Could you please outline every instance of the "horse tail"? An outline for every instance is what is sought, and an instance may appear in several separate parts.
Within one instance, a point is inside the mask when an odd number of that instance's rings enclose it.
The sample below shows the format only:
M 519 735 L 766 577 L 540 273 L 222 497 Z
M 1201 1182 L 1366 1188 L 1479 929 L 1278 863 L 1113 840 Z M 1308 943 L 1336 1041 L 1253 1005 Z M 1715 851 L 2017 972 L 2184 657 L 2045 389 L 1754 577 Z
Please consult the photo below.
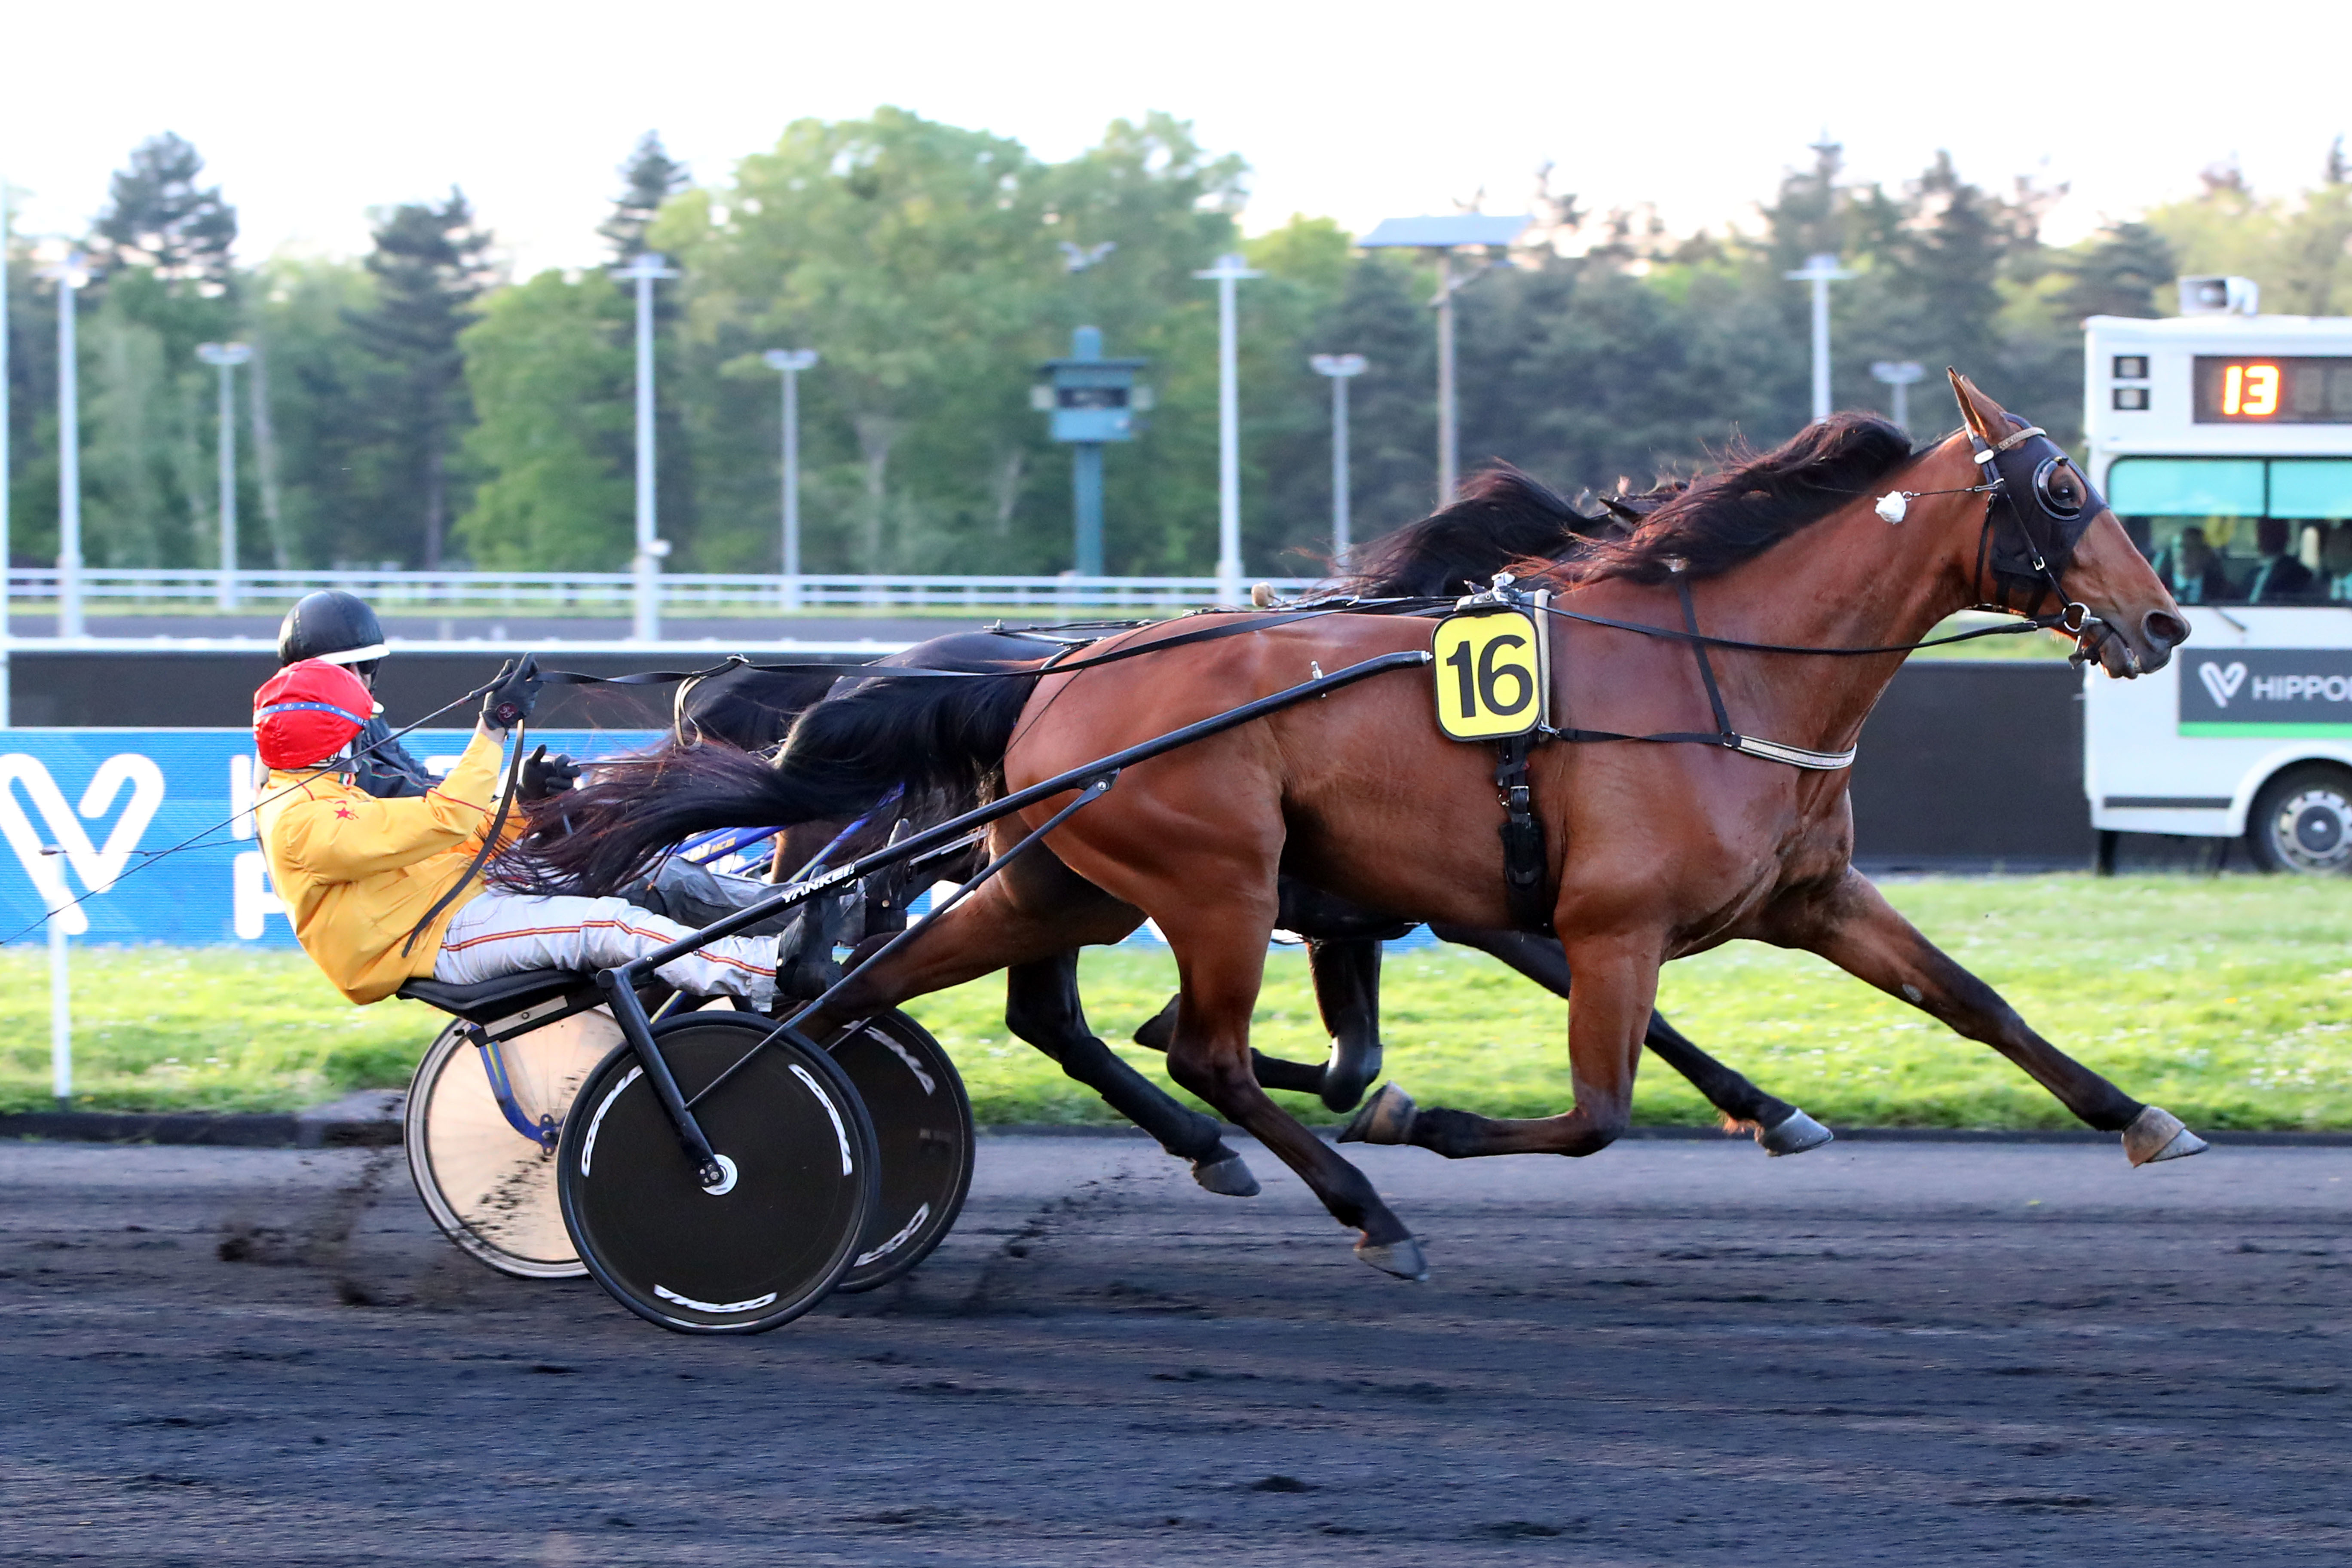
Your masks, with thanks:
M 761 826 L 848 816 L 868 810 L 894 787 L 970 798 L 980 794 L 1000 770 L 1015 725 L 1039 677 L 1025 672 L 958 678 L 896 679 L 878 675 L 806 710 L 794 723 L 775 760 L 772 797 L 786 815 L 756 817 Z
M 895 787 L 967 799 L 977 796 L 1000 770 L 1014 725 L 1037 678 L 1025 674 L 967 679 L 871 679 L 803 711 L 772 763 L 721 742 L 676 739 L 646 757 L 598 764 L 592 783 L 531 805 L 531 831 L 502 862 L 501 884 L 522 890 L 605 896 L 645 878 L 667 848 L 696 833 L 737 826 L 784 826 L 855 817 L 873 809 Z

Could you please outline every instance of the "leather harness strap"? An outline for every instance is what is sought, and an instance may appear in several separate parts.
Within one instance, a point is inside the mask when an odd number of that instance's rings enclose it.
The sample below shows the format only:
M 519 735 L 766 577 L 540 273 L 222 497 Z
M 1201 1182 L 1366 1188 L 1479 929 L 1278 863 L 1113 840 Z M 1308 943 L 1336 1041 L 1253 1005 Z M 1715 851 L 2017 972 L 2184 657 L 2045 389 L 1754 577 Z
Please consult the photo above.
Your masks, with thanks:
M 1528 764 L 1529 751 L 1541 736 L 1530 732 L 1499 742 L 1496 784 L 1507 817 L 1500 829 L 1503 849 L 1507 906 L 1515 929 L 1547 933 L 1553 930 L 1547 847 L 1543 827 L 1533 810 Z

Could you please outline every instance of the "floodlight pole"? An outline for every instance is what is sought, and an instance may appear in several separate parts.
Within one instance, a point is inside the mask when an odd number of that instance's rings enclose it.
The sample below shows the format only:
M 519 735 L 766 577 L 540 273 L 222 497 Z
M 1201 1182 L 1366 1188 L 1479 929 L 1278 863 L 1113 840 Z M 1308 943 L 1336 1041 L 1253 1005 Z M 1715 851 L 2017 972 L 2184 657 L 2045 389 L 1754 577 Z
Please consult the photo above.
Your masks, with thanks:
M 1310 367 L 1331 381 L 1332 414 L 1333 564 L 1343 564 L 1351 546 L 1349 404 L 1349 382 L 1367 368 L 1367 360 L 1360 354 L 1318 354 L 1310 357 Z
M 636 350 L 635 554 L 633 560 L 633 640 L 657 640 L 660 626 L 659 584 L 660 560 L 670 548 L 656 533 L 655 383 L 654 376 L 653 284 L 657 280 L 680 277 L 659 253 L 642 252 L 612 276 L 635 284 Z
M 1907 409 L 1907 387 L 1924 379 L 1924 367 L 1916 362 L 1874 362 L 1871 367 L 1872 377 L 1892 388 L 1892 417 L 1895 424 L 1908 432 Z
M 1216 281 L 1219 292 L 1220 479 L 1219 557 L 1217 566 L 1219 601 L 1228 605 L 1241 603 L 1240 522 L 1235 287 L 1237 281 L 1262 277 L 1262 272 L 1248 268 L 1240 253 L 1222 255 L 1213 268 L 1194 272 L 1195 279 Z
M 799 504 L 799 418 L 797 395 L 797 374 L 818 364 L 820 356 L 814 350 L 766 350 L 762 362 L 782 374 L 782 522 L 781 562 L 782 578 L 782 608 L 789 614 L 801 608 L 801 535 Z
M 216 600 L 218 609 L 234 610 L 237 601 L 236 576 L 238 563 L 233 380 L 235 368 L 251 360 L 253 349 L 243 343 L 204 343 L 195 350 L 200 360 L 218 369 L 218 401 L 219 538 L 221 574 Z
M 1855 278 L 1856 272 L 1840 268 L 1836 255 L 1819 252 L 1810 258 L 1804 268 L 1784 274 L 1788 279 L 1811 283 L 1812 420 L 1816 422 L 1827 421 L 1832 412 L 1829 283 Z
M 1461 213 L 1446 217 L 1428 216 L 1384 220 L 1357 242 L 1360 248 L 1406 248 L 1434 254 L 1438 290 L 1431 304 L 1437 313 L 1438 434 L 1437 505 L 1451 504 L 1458 483 L 1459 465 L 1454 294 L 1496 265 L 1507 265 L 1507 247 L 1517 243 L 1531 223 L 1529 216 Z M 1457 279 L 1452 265 L 1456 247 L 1477 245 L 1507 258 Z
M 1450 505 L 1458 484 L 1458 415 L 1456 393 L 1454 294 L 1457 286 L 1452 268 L 1453 252 L 1441 249 L 1437 254 L 1437 386 L 1439 434 L 1438 468 L 1438 506 Z
M 89 279 L 80 253 L 75 251 L 46 273 L 58 283 L 58 364 L 59 548 L 58 560 L 57 636 L 61 638 L 78 638 L 85 635 L 81 583 L 80 503 L 78 367 L 76 324 L 78 290 Z

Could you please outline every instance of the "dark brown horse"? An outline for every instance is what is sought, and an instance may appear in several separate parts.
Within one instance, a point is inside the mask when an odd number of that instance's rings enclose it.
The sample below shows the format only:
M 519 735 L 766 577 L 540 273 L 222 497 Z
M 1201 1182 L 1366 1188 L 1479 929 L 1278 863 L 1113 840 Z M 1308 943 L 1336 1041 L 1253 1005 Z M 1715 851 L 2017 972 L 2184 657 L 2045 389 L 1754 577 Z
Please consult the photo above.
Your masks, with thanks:
M 1181 986 L 1171 1074 L 1264 1142 L 1316 1191 L 1372 1265 L 1411 1278 L 1425 1271 L 1418 1244 L 1356 1169 L 1269 1100 L 1251 1076 L 1248 1028 L 1286 867 L 1370 909 L 1487 928 L 1508 923 L 1491 753 L 1439 733 L 1425 681 L 1402 673 L 1363 684 L 1137 766 L 1053 837 L 1055 854 L 1093 895 L 1013 874 L 991 884 L 887 962 L 866 969 L 838 1007 L 846 1015 L 907 999 L 1079 943 L 1117 940 L 1148 913 L 1175 950 Z M 1358 1127 L 1370 1140 L 1417 1143 L 1451 1157 L 1512 1152 L 1592 1154 L 1622 1132 L 1661 963 L 1741 938 L 1811 951 L 2003 1053 L 2091 1126 L 2120 1132 L 2134 1163 L 2192 1153 L 2203 1146 L 2174 1120 L 2069 1058 L 1902 918 L 1853 867 L 1847 779 L 1710 745 L 1549 744 L 1535 754 L 1534 790 L 1555 874 L 1551 922 L 1577 979 L 1568 1031 L 1573 1108 L 1549 1119 L 1501 1121 L 1381 1096 Z M 1669 630 L 1680 625 L 1675 579 L 1690 581 L 1699 621 L 1713 637 L 1823 649 L 1914 643 L 1954 611 L 1986 602 L 2058 608 L 2042 583 L 1992 579 L 2002 510 L 2028 498 L 1982 494 L 1975 451 L 2027 440 L 2022 424 L 1956 376 L 1966 429 L 1915 458 L 1889 427 L 1848 416 L 1812 428 L 1780 450 L 1703 481 L 1649 517 L 1618 550 L 1559 574 L 1562 608 Z M 1427 646 L 1427 623 L 1341 615 L 1043 679 L 1022 705 L 1000 755 L 1003 784 L 1014 789 L 1361 658 Z M 1555 625 L 1554 721 L 1633 734 L 1699 730 L 1711 708 L 1701 669 L 1685 643 L 1564 619 Z M 1832 658 L 1714 649 L 1723 700 L 1742 732 L 1825 752 L 1852 746 L 1902 655 Z M 2054 564 L 2066 595 L 2098 618 L 2095 658 L 2115 677 L 2160 668 L 2188 630 L 2176 605 L 2102 502 Z M 2061 460 L 2035 476 L 2080 500 L 2092 492 Z M 1884 521 L 1872 498 L 1891 489 L 1913 494 L 1903 521 Z M 976 742 L 947 766 L 987 770 L 999 761 Z M 2063 743 L 2061 737 L 2019 733 L 2019 748 Z

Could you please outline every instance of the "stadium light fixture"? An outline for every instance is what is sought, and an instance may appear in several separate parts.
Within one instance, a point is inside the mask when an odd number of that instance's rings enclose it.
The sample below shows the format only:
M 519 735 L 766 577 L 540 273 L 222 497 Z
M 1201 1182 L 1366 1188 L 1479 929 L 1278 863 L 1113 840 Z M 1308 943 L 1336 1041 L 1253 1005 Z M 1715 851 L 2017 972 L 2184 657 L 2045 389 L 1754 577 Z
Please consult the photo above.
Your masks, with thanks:
M 1219 303 L 1220 465 L 1219 469 L 1220 521 L 1219 526 L 1218 593 L 1220 602 L 1230 605 L 1241 602 L 1241 578 L 1235 286 L 1239 281 L 1263 277 L 1263 272 L 1249 268 L 1239 252 L 1222 255 L 1213 268 L 1192 273 L 1195 279 L 1217 282 Z
M 1356 243 L 1360 248 L 1412 248 L 1433 254 L 1436 263 L 1437 292 L 1431 304 L 1437 313 L 1438 384 L 1438 505 L 1450 504 L 1458 482 L 1458 427 L 1453 295 L 1487 269 L 1457 277 L 1453 270 L 1454 252 L 1463 247 L 1482 247 L 1506 251 L 1534 221 L 1528 216 L 1493 216 L 1469 213 L 1448 216 L 1386 219 Z
M 251 361 L 253 350 L 244 343 L 201 343 L 196 350 L 197 358 L 218 370 L 217 456 L 219 492 L 218 530 L 221 575 L 216 596 L 217 608 L 234 610 L 237 599 L 236 579 L 238 558 L 233 382 L 235 368 Z
M 782 376 L 782 608 L 789 613 L 801 608 L 801 537 L 799 506 L 799 423 L 797 380 L 799 374 L 815 366 L 821 358 L 816 351 L 772 349 L 762 353 L 763 362 Z
M 1892 422 L 1908 432 L 1907 409 L 1907 388 L 1924 378 L 1924 367 L 1916 362 L 1900 362 L 1880 361 L 1870 365 L 1873 378 L 1892 388 Z
M 636 462 L 635 552 L 633 562 L 633 639 L 648 642 L 659 637 L 659 563 L 669 552 L 669 542 L 657 538 L 656 507 L 656 432 L 654 379 L 653 286 L 656 281 L 680 277 L 659 253 L 641 252 L 625 268 L 614 269 L 614 278 L 635 284 L 636 328 Z
M 1348 387 L 1350 380 L 1364 372 L 1368 365 L 1364 355 L 1349 353 L 1311 355 L 1309 367 L 1330 381 L 1332 396 L 1333 556 L 1335 564 L 1343 563 L 1351 547 L 1350 527 L 1349 442 Z
M 1827 420 L 1832 411 L 1830 346 L 1829 283 L 1852 279 L 1859 274 L 1840 267 L 1835 254 L 1817 253 L 1810 258 L 1805 268 L 1783 275 L 1790 280 L 1809 282 L 1811 286 L 1812 419 L 1815 423 Z

